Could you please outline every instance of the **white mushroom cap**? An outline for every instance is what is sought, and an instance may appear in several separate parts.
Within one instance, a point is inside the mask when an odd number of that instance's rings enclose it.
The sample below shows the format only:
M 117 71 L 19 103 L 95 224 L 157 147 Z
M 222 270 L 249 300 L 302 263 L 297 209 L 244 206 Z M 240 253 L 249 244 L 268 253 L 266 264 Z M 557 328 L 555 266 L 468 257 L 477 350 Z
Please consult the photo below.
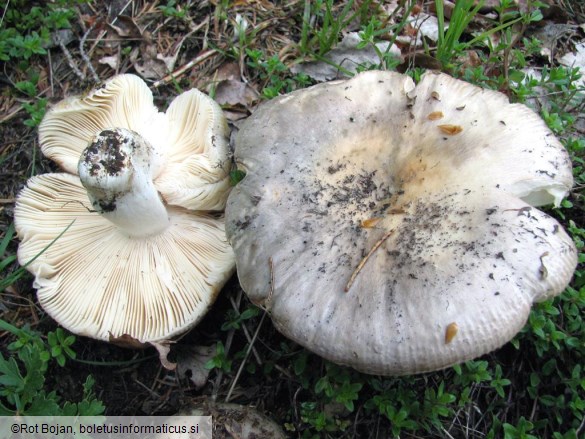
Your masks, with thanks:
M 228 127 L 220 107 L 208 96 L 194 89 L 185 92 L 173 100 L 165 113 L 160 113 L 154 105 L 151 91 L 139 77 L 129 74 L 116 76 L 85 96 L 70 98 L 59 103 L 48 112 L 39 128 L 39 138 L 42 152 L 69 173 L 76 174 L 79 156 L 96 134 L 107 128 L 124 128 L 138 133 L 152 146 L 164 164 L 155 178 L 155 185 L 167 203 L 197 210 L 223 210 L 230 187 L 229 178 L 230 162 L 229 158 Z
M 416 87 L 409 77 L 389 72 L 366 72 L 346 81 L 322 84 L 271 101 L 260 107 L 243 126 L 236 139 L 236 162 L 248 175 L 231 192 L 226 209 L 226 230 L 235 252 L 239 280 L 252 301 L 268 309 L 276 327 L 287 336 L 328 359 L 372 374 L 397 375 L 435 370 L 482 355 L 504 344 L 524 326 L 532 304 L 560 293 L 569 282 L 577 262 L 575 245 L 556 220 L 531 206 L 559 202 L 572 186 L 571 164 L 566 151 L 537 115 L 522 105 L 510 104 L 502 94 L 482 89 L 441 74 L 427 73 Z
M 26 268 L 34 274 L 39 303 L 58 322 L 72 332 L 106 341 L 128 335 L 144 343 L 166 339 L 182 332 L 198 322 L 203 316 L 233 272 L 233 254 L 226 240 L 223 219 L 205 214 L 196 213 L 177 207 L 168 207 L 169 225 L 163 232 L 141 239 L 129 236 L 108 220 L 87 208 L 91 204 L 86 191 L 76 176 L 63 173 L 39 175 L 30 179 L 26 187 L 19 195 L 15 210 L 15 225 L 21 241 L 18 251 L 19 262 L 23 265 L 32 260 L 67 228 L 64 233 Z

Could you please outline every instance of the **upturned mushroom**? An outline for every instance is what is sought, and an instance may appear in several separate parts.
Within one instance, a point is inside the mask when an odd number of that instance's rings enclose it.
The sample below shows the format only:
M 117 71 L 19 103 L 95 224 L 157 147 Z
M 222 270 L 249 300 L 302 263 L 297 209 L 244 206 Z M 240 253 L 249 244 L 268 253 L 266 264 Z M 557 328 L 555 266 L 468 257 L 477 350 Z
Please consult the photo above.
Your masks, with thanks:
M 87 95 L 63 101 L 47 113 L 39 128 L 40 146 L 43 153 L 61 166 L 67 172 L 45 174 L 31 178 L 17 198 L 14 217 L 16 230 L 21 241 L 18 251 L 19 262 L 34 274 L 39 303 L 55 320 L 74 333 L 108 341 L 162 342 L 188 329 L 200 320 L 234 270 L 234 255 L 225 237 L 223 211 L 229 189 L 229 152 L 226 122 L 218 105 L 198 90 L 187 91 L 176 98 L 164 114 L 154 106 L 151 92 L 142 80 L 133 75 L 120 75 Z
M 399 375 L 436 370 L 491 352 L 512 338 L 524 326 L 533 303 L 559 295 L 570 280 L 578 259 L 574 244 L 558 222 L 536 206 L 559 203 L 573 185 L 571 162 L 565 149 L 537 115 L 521 104 L 510 104 L 504 94 L 482 89 L 443 74 L 426 73 L 417 85 L 409 77 L 395 73 L 374 71 L 357 75 L 353 79 L 322 84 L 281 97 L 264 104 L 248 119 L 236 138 L 235 162 L 247 174 L 228 197 L 226 231 L 236 255 L 237 271 L 241 285 L 252 301 L 268 310 L 276 327 L 285 335 L 327 359 L 370 374 Z

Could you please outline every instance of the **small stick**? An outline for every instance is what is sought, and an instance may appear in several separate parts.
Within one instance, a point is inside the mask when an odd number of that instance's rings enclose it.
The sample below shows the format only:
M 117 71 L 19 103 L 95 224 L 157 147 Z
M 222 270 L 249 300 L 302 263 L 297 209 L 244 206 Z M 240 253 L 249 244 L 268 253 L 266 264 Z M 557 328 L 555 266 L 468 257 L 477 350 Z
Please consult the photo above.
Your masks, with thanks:
M 55 96 L 54 89 L 53 70 L 53 66 L 51 54 L 51 50 L 47 50 L 47 54 L 49 66 L 49 76 L 50 90 L 50 95 L 51 97 Z
M 69 65 L 72 70 L 81 81 L 85 81 L 85 76 L 79 69 L 76 65 L 71 54 L 62 41 L 59 41 L 59 46 L 61 49 L 67 60 Z
M 235 377 L 231 384 L 227 395 L 224 402 L 229 402 L 232 396 L 233 391 L 237 383 L 245 365 L 253 348 L 254 344 L 257 339 L 260 330 L 266 315 L 266 311 L 262 316 L 254 334 L 250 342 L 244 358 L 241 363 L 239 367 Z
M 390 237 L 394 230 L 390 230 L 377 241 L 372 248 L 368 253 L 360 262 L 352 274 L 346 286 L 344 292 L 348 292 L 353 284 L 357 276 L 374 252 Z
M 153 83 L 152 87 L 156 88 L 173 80 L 185 73 L 186 71 L 194 66 L 199 63 L 204 61 L 208 58 L 217 53 L 217 50 L 211 49 L 202 53 L 198 56 L 189 62 L 165 77 L 164 78 Z
M 213 389 L 211 398 L 214 403 L 217 399 L 219 390 L 223 377 L 223 371 L 224 370 L 220 369 L 213 385 Z M 225 347 L 225 354 L 227 355 L 231 347 L 235 331 L 233 328 L 228 333 L 226 340 Z M 239 308 L 243 292 L 240 288 L 236 301 L 237 307 Z
M 269 256 L 270 277 L 271 275 L 270 284 L 270 289 L 268 297 L 266 301 L 269 305 L 272 300 L 273 295 L 274 291 L 274 280 L 275 282 L 274 275 L 274 269 L 273 258 Z
M 100 80 L 89 58 L 84 49 L 85 43 L 89 34 L 93 30 L 94 26 L 93 24 L 84 34 L 80 40 L 79 44 L 79 48 L 80 54 L 82 58 L 89 70 L 92 76 L 95 83 L 99 83 Z
M 244 322 L 242 320 L 241 325 L 241 327 L 248 342 L 251 343 L 251 338 L 248 330 Z M 240 315 L 239 308 L 239 302 L 237 306 L 236 303 L 233 297 L 234 296 L 230 297 L 230 301 L 234 310 Z M 262 366 L 262 362 L 260 358 L 260 357 L 255 348 L 254 347 L 253 352 L 253 353 L 255 357 L 258 364 Z

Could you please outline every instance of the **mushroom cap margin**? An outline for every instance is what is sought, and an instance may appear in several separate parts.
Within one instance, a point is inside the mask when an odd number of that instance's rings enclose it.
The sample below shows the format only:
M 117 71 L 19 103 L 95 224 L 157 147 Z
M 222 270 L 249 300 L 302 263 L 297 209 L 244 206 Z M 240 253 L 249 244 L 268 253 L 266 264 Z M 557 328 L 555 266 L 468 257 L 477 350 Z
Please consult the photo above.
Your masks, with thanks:
M 67 174 L 45 174 L 31 178 L 17 199 L 14 218 L 16 231 L 21 241 L 18 251 L 18 261 L 36 276 L 34 284 L 40 304 L 59 323 L 74 333 L 107 341 L 127 334 L 141 342 L 165 340 L 187 330 L 200 320 L 234 271 L 234 255 L 225 238 L 223 218 L 189 212 L 180 208 L 169 208 L 171 224 L 163 234 L 145 239 L 128 238 L 98 214 L 90 211 L 85 207 L 91 205 L 77 177 Z M 29 262 L 71 224 L 70 228 L 33 261 Z

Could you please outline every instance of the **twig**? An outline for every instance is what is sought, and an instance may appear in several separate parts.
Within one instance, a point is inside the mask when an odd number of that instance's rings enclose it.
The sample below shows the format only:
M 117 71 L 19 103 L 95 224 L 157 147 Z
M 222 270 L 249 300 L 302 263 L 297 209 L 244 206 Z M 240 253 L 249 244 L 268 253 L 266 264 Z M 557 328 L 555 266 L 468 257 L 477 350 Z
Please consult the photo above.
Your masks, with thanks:
M 107 32 L 107 30 L 102 30 L 94 41 L 94 42 L 89 51 L 89 53 L 92 53 L 97 45 L 103 38 Z M 127 7 L 133 3 L 133 0 L 128 0 L 127 2 L 113 19 L 110 24 L 115 24 L 115 23 L 118 19 L 119 16 L 123 14 Z M 108 10 L 112 10 L 109 7 Z
M 151 394 L 151 396 L 153 396 L 158 399 L 162 398 L 161 397 L 161 395 L 160 395 L 151 388 L 150 388 L 146 385 L 140 381 L 136 378 L 134 378 L 134 382 Z
M 48 71 L 49 76 L 50 90 L 50 95 L 51 97 L 55 96 L 54 87 L 54 80 L 53 65 L 52 61 L 51 50 L 47 50 L 47 54 L 49 67 L 49 73 Z
M 581 423 L 576 432 L 576 437 L 579 437 L 581 434 L 585 429 L 585 417 L 584 417 Z
M 275 281 L 274 270 L 273 258 L 269 257 L 270 280 L 270 288 L 268 296 L 266 301 L 265 302 L 265 307 L 268 312 L 270 308 L 270 303 L 272 302 L 274 291 L 274 285 Z
M 215 49 L 211 49 L 201 53 L 195 58 L 189 62 L 160 80 L 154 82 L 152 86 L 155 88 L 170 82 L 174 80 L 196 65 L 204 61 L 210 57 L 219 52 Z
M 24 107 L 20 106 L 17 107 L 17 108 L 9 113 L 2 116 L 0 116 L 0 124 L 4 123 L 8 121 L 18 114 L 18 113 L 24 109 Z
M 251 340 L 250 334 L 244 322 L 241 323 L 242 329 L 248 342 L 251 343 L 252 338 Z M 260 367 L 263 364 L 261 359 L 255 347 L 254 349 L 253 347 L 252 352 L 256 360 L 257 363 Z
M 529 419 L 530 423 L 531 422 L 534 420 L 538 406 L 539 398 L 539 396 L 537 395 L 533 402 L 531 413 Z
M 96 24 L 92 24 L 89 28 L 84 34 L 80 40 L 79 45 L 79 49 L 81 57 L 87 66 L 92 76 L 95 83 L 99 83 L 100 80 L 89 58 L 84 49 L 85 43 L 87 38 L 89 34 L 93 29 Z
M 295 392 L 293 396 L 293 404 L 295 419 L 300 419 L 297 406 L 297 401 L 298 395 L 302 389 L 302 386 L 299 386 Z
M 455 438 L 443 427 L 441 427 L 442 430 L 444 434 L 446 434 L 448 438 L 453 439 Z
M 59 45 L 67 60 L 70 67 L 76 75 L 81 81 L 85 81 L 85 76 L 79 69 L 75 64 L 75 63 L 71 54 L 62 41 L 59 41 Z
M 220 369 L 215 380 L 211 397 L 212 401 L 216 402 L 223 375 L 223 370 Z M 225 355 L 227 355 L 231 347 L 235 331 L 236 330 L 232 329 L 228 332 L 224 349 Z M 239 289 L 238 295 L 236 299 L 237 308 L 239 308 L 241 301 L 243 290 Z
M 245 365 L 250 353 L 252 350 L 254 343 L 258 336 L 261 327 L 266 316 L 266 311 L 262 316 L 262 317 L 258 325 L 251 341 L 246 352 L 244 359 L 243 359 L 231 385 L 225 400 L 225 402 L 229 402 L 234 389 L 240 376 L 244 366 Z
M 10 0 L 8 0 L 6 4 L 1 17 L 0 18 L 0 26 L 1 26 L 4 20 L 5 16 L 10 4 Z
M 348 292 L 353 284 L 357 276 L 372 255 L 384 242 L 386 240 L 390 237 L 394 230 L 390 230 L 377 241 L 372 248 L 368 253 L 360 262 L 352 274 L 346 286 L 344 292 Z
M 244 322 L 243 321 L 240 323 L 245 336 L 249 343 L 251 343 L 251 338 L 248 330 Z M 230 297 L 230 301 L 235 311 L 239 314 L 239 305 L 236 305 L 235 301 L 234 301 L 233 297 Z M 253 352 L 258 364 L 262 366 L 262 362 L 255 348 L 254 347 Z

